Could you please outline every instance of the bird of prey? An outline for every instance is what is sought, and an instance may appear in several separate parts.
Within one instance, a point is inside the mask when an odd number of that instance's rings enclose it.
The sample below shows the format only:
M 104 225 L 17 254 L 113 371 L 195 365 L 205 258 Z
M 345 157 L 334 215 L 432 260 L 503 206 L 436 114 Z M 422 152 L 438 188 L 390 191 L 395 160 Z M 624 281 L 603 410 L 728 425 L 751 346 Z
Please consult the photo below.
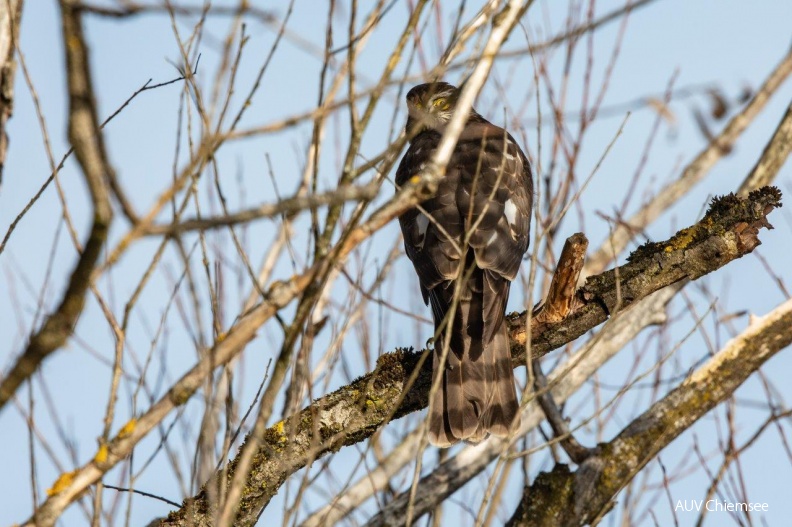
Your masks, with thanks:
M 429 410 L 429 439 L 434 446 L 447 447 L 461 440 L 477 443 L 489 433 L 506 436 L 518 410 L 507 327 L 504 318 L 511 282 L 517 275 L 522 259 L 528 248 L 533 195 L 532 175 L 528 159 L 508 131 L 489 122 L 471 109 L 435 195 L 404 213 L 399 219 L 407 254 L 415 267 L 424 301 L 431 306 L 435 327 L 433 378 L 442 378 Z M 406 130 L 411 143 L 397 170 L 396 183 L 401 186 L 423 170 L 432 158 L 447 125 L 456 109 L 461 90 L 445 82 L 416 85 L 407 95 L 408 116 Z

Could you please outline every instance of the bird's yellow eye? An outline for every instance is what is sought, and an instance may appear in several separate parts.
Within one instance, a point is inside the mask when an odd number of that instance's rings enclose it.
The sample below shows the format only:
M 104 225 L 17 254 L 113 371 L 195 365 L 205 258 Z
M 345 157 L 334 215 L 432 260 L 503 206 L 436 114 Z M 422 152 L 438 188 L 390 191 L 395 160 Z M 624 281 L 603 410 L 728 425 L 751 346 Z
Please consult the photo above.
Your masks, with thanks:
M 442 97 L 439 97 L 433 101 L 433 106 L 437 108 L 438 107 L 440 107 L 446 104 L 446 99 Z

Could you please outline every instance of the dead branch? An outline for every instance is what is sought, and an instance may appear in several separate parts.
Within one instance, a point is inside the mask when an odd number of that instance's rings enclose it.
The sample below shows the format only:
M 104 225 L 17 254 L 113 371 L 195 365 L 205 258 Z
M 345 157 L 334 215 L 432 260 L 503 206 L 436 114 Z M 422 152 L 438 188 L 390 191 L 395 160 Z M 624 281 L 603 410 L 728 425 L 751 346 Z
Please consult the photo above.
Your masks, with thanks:
M 753 321 L 743 333 L 732 340 L 704 366 L 688 377 L 685 381 L 630 424 L 613 440 L 597 447 L 598 453 L 585 461 L 576 472 L 570 472 L 566 465 L 559 464 L 550 472 L 541 473 L 530 487 L 526 487 L 521 503 L 508 525 L 513 526 L 544 526 L 596 524 L 613 505 L 613 499 L 647 463 L 684 431 L 713 408 L 732 394 L 742 383 L 780 350 L 792 343 L 792 300 L 788 300 L 767 315 Z
M 63 345 L 71 334 L 83 310 L 86 292 L 90 284 L 90 279 L 106 240 L 113 214 L 106 185 L 107 180 L 112 171 L 108 161 L 99 125 L 89 66 L 88 48 L 85 43 L 80 15 L 71 2 L 64 0 L 61 3 L 64 45 L 66 57 L 70 107 L 69 118 L 69 138 L 89 189 L 93 208 L 93 224 L 77 264 L 71 275 L 68 286 L 59 306 L 47 319 L 37 333 L 31 337 L 27 347 L 0 384 L 0 410 L 14 394 L 20 385 L 34 373 L 44 359 Z
M 759 227 L 768 226 L 766 215 L 780 205 L 780 190 L 767 186 L 743 200 L 731 195 L 713 201 L 709 211 L 701 221 L 664 242 L 647 244 L 635 251 L 625 266 L 590 278 L 577 296 L 578 305 L 564 321 L 552 323 L 540 321 L 532 324 L 532 355 L 539 357 L 573 340 L 602 322 L 619 309 L 623 309 L 662 288 L 684 279 L 696 279 L 750 252 L 760 243 L 757 236 Z M 426 407 L 431 378 L 431 366 L 415 371 L 423 352 L 402 349 L 380 357 L 375 370 L 352 383 L 318 400 L 295 416 L 268 429 L 248 478 L 237 521 L 239 525 L 252 524 L 286 479 L 312 459 L 366 439 L 387 422 Z M 204 491 L 186 501 L 181 509 L 172 513 L 160 525 L 210 525 L 213 515 Z M 524 314 L 509 317 L 514 365 L 524 364 L 525 318 Z M 371 525 L 387 525 L 387 518 L 374 518 Z M 234 462 L 227 478 L 231 482 Z
M 575 299 L 576 285 L 581 271 L 583 267 L 588 241 L 584 234 L 576 233 L 567 239 L 563 248 L 549 287 L 546 298 L 533 312 L 532 316 L 536 323 L 545 323 L 558 322 L 564 319 L 572 309 Z

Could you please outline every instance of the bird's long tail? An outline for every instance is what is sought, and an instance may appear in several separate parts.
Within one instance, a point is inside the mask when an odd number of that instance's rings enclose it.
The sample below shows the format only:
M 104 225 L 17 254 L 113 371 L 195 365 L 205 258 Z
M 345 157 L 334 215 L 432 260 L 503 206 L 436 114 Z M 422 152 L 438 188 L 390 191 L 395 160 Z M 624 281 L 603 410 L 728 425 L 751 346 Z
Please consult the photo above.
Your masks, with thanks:
M 429 439 L 434 446 L 447 447 L 461 440 L 479 442 L 489 433 L 501 436 L 507 435 L 518 411 L 518 405 L 511 360 L 508 331 L 503 319 L 505 299 L 498 299 L 500 316 L 493 316 L 492 300 L 486 296 L 494 293 L 488 286 L 486 272 L 476 269 L 463 289 L 449 329 L 443 321 L 451 305 L 454 286 L 452 282 L 446 287 L 439 286 L 430 293 L 436 326 L 442 328 L 436 340 L 433 363 L 433 377 L 442 376 L 439 386 L 431 401 L 429 420 Z M 497 292 L 508 297 L 508 281 Z

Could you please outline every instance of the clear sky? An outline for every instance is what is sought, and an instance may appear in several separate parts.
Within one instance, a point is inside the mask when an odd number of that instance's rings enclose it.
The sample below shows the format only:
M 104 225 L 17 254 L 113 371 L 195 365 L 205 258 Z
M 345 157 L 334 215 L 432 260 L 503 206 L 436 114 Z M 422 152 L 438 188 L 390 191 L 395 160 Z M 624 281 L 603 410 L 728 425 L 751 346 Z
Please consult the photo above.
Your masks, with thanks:
M 746 85 L 756 88 L 792 45 L 792 2 L 785 0 L 659 0 L 631 15 L 604 103 L 607 108 L 647 95 L 661 96 L 674 75 L 676 88 L 714 85 L 734 99 Z M 77 339 L 46 362 L 42 370 L 53 406 L 37 380 L 35 413 L 38 427 L 68 471 L 91 458 L 101 431 L 109 380 L 108 367 L 85 350 L 111 360 L 114 343 L 96 303 L 91 299 L 77 329 Z M 77 257 L 60 218 L 62 208 L 52 185 L 18 226 L 0 260 L 0 368 L 7 369 L 41 316 L 35 312 L 41 285 L 51 271 L 44 297 L 48 310 L 55 305 Z M 87 33 L 101 117 L 110 114 L 149 79 L 159 83 L 175 77 L 179 54 L 169 18 L 159 13 L 121 20 L 88 16 Z M 142 93 L 104 131 L 112 163 L 139 212 L 145 211 L 154 196 L 169 185 L 173 171 L 175 138 L 181 89 L 178 84 Z M 296 0 L 287 35 L 239 127 L 255 127 L 311 108 L 316 104 L 321 62 L 309 46 L 322 50 L 326 20 L 325 1 Z M 276 200 L 264 156 L 269 156 L 280 194 L 289 195 L 297 188 L 311 127 L 301 126 L 285 132 L 234 142 L 219 155 L 232 209 Z M 54 1 L 28 0 L 23 18 L 20 46 L 42 110 L 56 163 L 65 154 L 67 105 L 58 7 Z M 581 206 L 563 223 L 562 238 L 583 229 L 595 248 L 607 233 L 608 224 L 598 213 L 609 215 L 621 204 L 627 184 L 639 165 L 656 113 L 642 108 L 631 115 L 622 134 L 581 198 Z M 792 81 L 788 81 L 724 160 L 692 192 L 650 229 L 648 235 L 660 239 L 697 219 L 709 197 L 734 190 L 750 170 L 792 98 Z M 0 192 L 0 234 L 49 176 L 49 163 L 31 94 L 20 69 L 17 73 L 14 116 L 9 123 L 10 148 Z M 628 210 L 672 178 L 706 143 L 692 119 L 693 107 L 706 111 L 710 100 L 700 95 L 671 103 L 678 125 L 662 124 L 641 176 L 636 197 Z M 0 413 L 0 526 L 24 520 L 31 513 L 27 427 L 13 404 Z M 767 525 L 783 525 L 791 515 L 792 465 L 784 454 L 778 434 L 767 434 L 745 457 L 749 498 L 771 504 L 764 518 Z M 763 314 L 786 298 L 760 260 L 753 254 L 704 280 L 709 295 L 723 300 L 726 311 Z M 534 85 L 530 60 L 499 62 L 476 106 L 492 120 L 503 123 L 504 107 L 509 120 Z M 145 358 L 180 266 L 175 253 L 171 253 L 143 295 L 129 331 L 130 349 Z M 364 90 L 374 82 L 408 14 L 407 2 L 396 2 L 360 56 L 359 86 Z M 101 284 L 119 314 L 157 246 L 152 239 L 138 242 Z M 789 289 L 792 279 L 792 215 L 784 208 L 769 218 L 777 229 L 762 233 L 759 253 Z M 249 406 L 268 359 L 276 355 L 280 337 L 274 326 L 266 328 L 244 354 L 242 408 Z M 246 29 L 250 38 L 239 70 L 237 105 L 249 88 L 275 36 L 271 28 L 251 20 Z M 167 385 L 195 361 L 195 350 L 179 318 L 172 319 L 169 333 L 157 343 L 165 352 L 167 373 L 157 386 Z M 72 159 L 59 176 L 81 239 L 87 231 L 90 219 L 85 189 Z M 624 119 L 624 111 L 596 120 L 577 169 L 591 171 Z M 535 36 L 554 34 L 562 28 L 567 3 L 547 0 L 535 4 L 522 22 Z M 220 17 L 209 24 L 197 77 L 204 87 L 211 86 L 229 21 Z M 378 111 L 361 147 L 363 156 L 374 156 L 387 145 L 397 90 L 387 90 L 388 107 Z M 403 286 L 382 289 L 398 307 L 421 310 L 410 262 L 401 258 L 394 272 Z M 170 469 L 157 469 L 157 459 L 136 487 L 180 501 L 182 495 Z M 599 85 L 620 27 L 618 23 L 601 28 L 595 36 L 593 85 Z M 792 370 L 792 356 L 787 349 L 764 370 L 788 402 L 792 396 L 787 374 Z M 406 342 L 393 315 L 371 355 L 400 346 L 421 346 L 430 333 Z M 697 332 L 682 344 L 676 358 L 681 372 L 708 355 L 706 340 Z M 701 471 L 672 485 L 670 499 L 701 499 L 709 480 Z M 259 262 L 271 240 L 274 226 L 265 220 L 246 233 L 251 261 Z M 130 524 L 139 526 L 169 510 L 167 505 L 136 497 Z M 535 157 L 539 148 L 534 103 L 521 114 L 526 149 Z M 60 472 L 36 444 L 39 498 Z M 324 153 L 320 165 L 320 184 L 331 189 L 339 172 L 339 158 L 333 151 Z M 581 56 L 570 71 L 569 109 L 579 108 L 584 62 Z M 619 385 L 632 356 L 607 364 L 598 381 Z M 375 235 L 372 250 L 389 251 L 399 234 L 395 223 Z M 672 467 L 687 455 L 691 442 L 678 440 L 660 456 Z M 710 454 L 719 448 L 710 417 L 695 431 Z M 766 414 L 740 408 L 741 433 L 750 434 Z M 142 395 L 135 407 L 121 402 L 115 428 L 149 404 Z M 742 400 L 764 400 L 762 389 L 754 379 L 737 393 Z M 82 525 L 87 521 L 77 505 L 64 514 L 61 526 Z M 777 183 L 787 196 L 792 192 L 792 164 L 784 166 Z M 639 390 L 629 396 L 622 415 L 629 419 L 632 404 L 647 405 L 647 396 Z M 345 42 L 346 8 L 338 9 L 336 45 Z M 668 504 L 652 505 L 660 525 L 673 521 Z M 692 302 L 703 314 L 708 306 L 700 289 L 687 288 Z M 695 325 L 689 316 L 669 338 L 677 342 Z M 264 518 L 279 519 L 284 505 L 281 497 L 273 501 Z M 563 52 L 550 58 L 549 72 L 558 83 Z M 142 442 L 137 467 L 149 456 L 158 438 Z M 280 18 L 286 13 L 286 2 L 260 2 Z M 515 31 L 506 47 L 516 49 L 526 46 L 523 31 Z M 716 349 L 729 338 L 728 327 L 713 329 Z M 498 101 L 497 83 L 507 83 L 511 106 Z M 128 226 L 118 214 L 111 237 L 114 243 Z M 275 278 L 287 278 L 293 271 L 286 259 L 278 265 Z M 603 0 L 595 5 L 599 15 L 623 4 Z M 458 3 L 443 1 L 446 29 Z M 423 51 L 430 66 L 438 59 L 437 49 L 428 43 Z M 245 287 L 229 283 L 229 299 L 243 298 Z M 73 459 L 57 435 L 60 425 L 73 446 Z M 682 301 L 672 304 L 672 313 L 683 317 L 689 308 Z M 134 381 L 122 384 L 121 400 L 131 399 Z M 337 132 L 347 126 L 345 112 L 329 128 Z M 526 297 L 514 294 L 509 307 L 520 310 Z M 519 487 L 510 488 L 506 503 L 515 506 Z M 228 238 L 212 242 L 234 256 Z M 365 373 L 365 364 L 351 363 L 353 377 Z M 710 525 L 730 525 L 726 516 L 710 518 Z M 340 461 L 358 458 L 354 451 L 337 455 Z M 26 387 L 19 392 L 19 404 L 28 404 Z M 393 188 L 385 184 L 379 200 L 389 197 Z M 681 515 L 678 524 L 687 526 L 695 517 Z M 200 408 L 188 407 L 187 414 L 200 419 Z M 735 320 L 735 329 L 745 328 L 746 316 Z M 421 74 L 420 62 L 409 67 L 412 75 Z M 57 257 L 47 271 L 54 240 Z M 553 129 L 542 126 L 546 146 Z M 480 487 L 466 488 L 467 496 L 475 495 Z M 307 505 L 323 504 L 312 494 Z M 613 432 L 626 423 L 615 418 Z M 117 469 L 105 481 L 119 480 Z M 481 2 L 468 2 L 467 13 Z M 457 70 L 447 80 L 460 81 Z M 339 376 L 330 388 L 345 382 Z M 191 28 L 180 23 L 182 35 Z

